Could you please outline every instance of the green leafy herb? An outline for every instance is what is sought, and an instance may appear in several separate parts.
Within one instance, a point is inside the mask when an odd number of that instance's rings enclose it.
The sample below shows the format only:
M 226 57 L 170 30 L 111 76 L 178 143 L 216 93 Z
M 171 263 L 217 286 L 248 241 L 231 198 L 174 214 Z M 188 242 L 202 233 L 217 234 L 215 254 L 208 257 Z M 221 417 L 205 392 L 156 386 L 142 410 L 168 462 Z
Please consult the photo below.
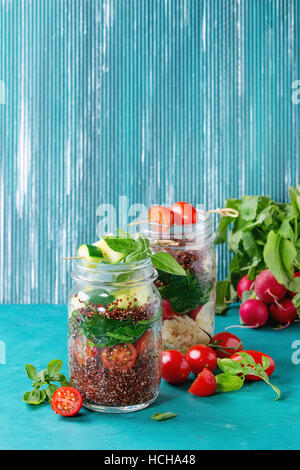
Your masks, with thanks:
M 59 382 L 61 386 L 70 386 L 70 385 L 66 377 L 62 374 L 60 372 L 64 363 L 60 360 L 56 359 L 49 362 L 46 369 L 39 372 L 37 370 L 33 365 L 29 364 L 25 364 L 25 369 L 29 378 L 33 381 L 32 384 L 33 389 L 25 393 L 23 397 L 23 401 L 29 404 L 34 405 L 38 405 L 44 402 L 50 403 L 53 394 L 58 387 L 58 386 L 52 382 Z
M 163 252 L 154 253 L 151 257 L 152 262 L 157 269 L 168 273 L 180 276 L 186 276 L 186 273 L 184 269 L 169 253 Z
M 243 385 L 245 380 L 237 375 L 232 375 L 229 373 L 221 373 L 223 374 L 218 374 L 216 377 L 217 386 L 217 390 L 223 392 L 235 391 L 240 389 Z
M 167 276 L 160 272 L 159 273 L 160 278 L 166 285 L 159 288 L 162 297 L 168 299 L 174 311 L 181 314 L 193 309 L 196 309 L 199 305 L 203 305 L 209 301 L 213 287 L 210 275 L 207 276 L 207 279 L 200 282 L 197 276 L 187 271 L 186 276 Z
M 268 268 L 279 282 L 288 289 L 300 294 L 300 284 L 296 285 L 293 276 L 294 271 L 300 269 L 300 184 L 296 188 L 290 187 L 291 203 L 278 203 L 266 196 L 245 196 L 240 199 L 228 199 L 225 206 L 239 210 L 239 216 L 234 220 L 228 217 L 221 218 L 215 237 L 215 244 L 228 242 L 229 251 L 235 252 L 229 267 L 229 274 L 226 280 L 217 283 L 217 313 L 222 313 L 228 307 L 228 303 L 234 299 L 236 286 L 241 277 L 247 274 L 249 279 L 254 280 L 261 271 Z M 227 234 L 230 224 L 232 224 L 231 230 Z M 296 306 L 295 297 L 293 301 Z M 300 308 L 297 308 L 300 315 Z
M 158 421 L 162 421 L 166 420 L 171 419 L 177 416 L 178 415 L 172 412 L 166 412 L 162 413 L 156 412 L 158 413 L 155 413 L 150 417 L 154 420 Z
M 241 360 L 237 361 L 227 358 L 222 359 L 218 358 L 218 366 L 224 373 L 216 376 L 217 386 L 218 390 L 227 392 L 240 389 L 242 387 L 246 375 L 254 375 L 260 378 L 271 387 L 276 392 L 277 396 L 276 400 L 280 399 L 281 394 L 279 389 L 269 381 L 269 377 L 265 371 L 270 366 L 269 358 L 263 357 L 262 362 L 263 364 L 256 363 L 250 354 L 243 352 L 239 352 L 239 356 L 241 356 Z
M 91 344 L 99 348 L 112 347 L 117 344 L 126 343 L 134 343 L 151 327 L 154 322 L 158 321 L 160 317 L 159 315 L 147 320 L 140 321 L 133 323 L 131 319 L 120 321 L 118 320 L 110 319 L 103 315 L 97 313 L 90 318 L 86 317 L 84 318 L 80 327 L 83 333 L 88 339 Z

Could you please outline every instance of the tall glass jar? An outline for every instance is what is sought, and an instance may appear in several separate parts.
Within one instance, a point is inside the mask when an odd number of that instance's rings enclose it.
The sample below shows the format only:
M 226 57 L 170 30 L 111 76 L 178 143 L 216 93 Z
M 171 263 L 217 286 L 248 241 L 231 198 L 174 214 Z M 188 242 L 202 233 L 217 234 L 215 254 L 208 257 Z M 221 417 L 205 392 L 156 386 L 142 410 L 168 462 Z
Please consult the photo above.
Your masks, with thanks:
M 186 271 L 186 276 L 174 276 L 158 270 L 158 278 L 156 284 L 163 299 L 163 327 L 162 331 L 163 349 L 176 349 L 186 353 L 191 346 L 197 344 L 207 344 L 214 331 L 214 324 L 216 293 L 216 265 L 215 254 L 212 243 L 212 217 L 199 211 L 197 224 L 189 225 L 180 225 L 166 226 L 149 223 L 141 227 L 143 233 L 147 235 L 151 243 L 151 248 L 153 252 L 165 251 L 172 255 L 175 259 Z
M 130 412 L 144 408 L 154 401 L 158 395 L 161 376 L 161 299 L 154 282 L 158 276 L 149 259 L 129 264 L 96 264 L 80 259 L 75 262 L 72 277 L 75 283 L 70 294 L 68 309 L 68 347 L 70 383 L 82 393 L 84 406 L 97 411 L 110 412 Z

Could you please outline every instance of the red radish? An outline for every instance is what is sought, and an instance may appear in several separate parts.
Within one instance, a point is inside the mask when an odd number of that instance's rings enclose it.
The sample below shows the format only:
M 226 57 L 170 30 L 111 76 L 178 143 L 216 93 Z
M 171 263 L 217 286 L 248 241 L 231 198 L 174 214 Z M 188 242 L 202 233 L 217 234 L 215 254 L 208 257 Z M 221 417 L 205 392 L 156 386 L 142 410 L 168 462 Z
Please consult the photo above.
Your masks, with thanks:
M 172 308 L 170 303 L 167 299 L 163 299 L 162 304 L 163 320 L 171 319 L 175 316 L 178 315 Z
M 291 299 L 290 298 L 286 298 L 275 304 L 275 303 L 270 306 L 270 313 L 271 315 L 274 319 L 275 320 L 280 323 L 287 323 L 286 327 L 287 326 L 298 317 L 298 313 L 296 308 Z
M 242 277 L 238 283 L 237 288 L 237 294 L 240 299 L 241 301 L 243 292 L 253 290 L 253 287 L 254 281 L 249 280 L 247 276 L 248 275 L 246 275 Z
M 262 326 L 267 322 L 268 318 L 268 308 L 264 303 L 259 300 L 255 299 L 249 299 L 241 304 L 240 309 L 240 317 L 243 322 L 248 326 L 253 327 L 258 327 Z
M 259 300 L 260 300 L 266 304 L 275 303 L 280 300 L 286 295 L 287 291 L 285 287 L 279 283 L 273 275 L 269 270 L 263 270 L 257 277 L 254 284 L 254 289 L 257 296 Z
M 294 274 L 294 278 L 296 277 L 300 277 L 300 271 L 296 271 Z M 289 292 L 289 295 L 292 299 L 297 293 L 295 292 Z
M 196 318 L 198 314 L 202 308 L 202 306 L 198 306 L 197 308 L 188 312 L 188 315 L 194 320 L 196 320 Z

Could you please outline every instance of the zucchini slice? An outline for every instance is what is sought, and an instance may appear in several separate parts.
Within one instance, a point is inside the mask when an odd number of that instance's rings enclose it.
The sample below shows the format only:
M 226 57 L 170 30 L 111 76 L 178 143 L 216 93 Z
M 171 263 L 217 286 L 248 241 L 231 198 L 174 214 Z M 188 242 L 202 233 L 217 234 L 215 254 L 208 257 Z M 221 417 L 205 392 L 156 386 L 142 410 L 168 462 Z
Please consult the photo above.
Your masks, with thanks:
M 108 245 L 104 239 L 101 239 L 92 246 L 96 247 L 101 250 L 102 253 L 105 261 L 112 264 L 116 264 L 123 259 L 126 255 L 126 253 L 123 253 L 117 252 L 111 249 Z
M 94 263 L 99 263 L 103 262 L 104 259 L 103 254 L 100 248 L 96 246 L 92 245 L 82 244 L 78 249 L 78 255 Z

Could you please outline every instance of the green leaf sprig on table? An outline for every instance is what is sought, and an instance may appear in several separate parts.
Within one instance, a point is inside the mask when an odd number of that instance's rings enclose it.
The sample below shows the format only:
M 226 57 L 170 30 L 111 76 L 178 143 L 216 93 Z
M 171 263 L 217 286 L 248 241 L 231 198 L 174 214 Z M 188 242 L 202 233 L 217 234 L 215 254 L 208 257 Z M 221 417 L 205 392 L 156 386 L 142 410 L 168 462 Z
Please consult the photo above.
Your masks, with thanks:
M 33 365 L 29 364 L 25 364 L 25 369 L 29 378 L 33 381 L 32 384 L 32 390 L 25 393 L 22 400 L 28 404 L 35 405 L 39 405 L 44 402 L 50 403 L 53 394 L 59 386 L 52 382 L 59 382 L 61 386 L 71 386 L 67 379 L 60 371 L 63 365 L 63 361 L 58 359 L 54 359 L 48 363 L 47 368 L 39 372 L 37 370 Z
M 222 359 L 218 358 L 218 366 L 224 372 L 216 376 L 217 390 L 224 392 L 239 390 L 244 384 L 246 374 L 247 375 L 253 375 L 259 377 L 275 391 L 277 395 L 276 400 L 280 399 L 281 394 L 280 389 L 270 382 L 266 371 L 270 365 L 269 359 L 265 357 L 262 357 L 262 365 L 255 362 L 252 356 L 244 352 L 238 352 L 241 360 L 237 361 L 227 358 Z
M 164 412 L 162 413 L 158 412 L 156 413 L 155 413 L 150 417 L 154 420 L 159 421 L 163 421 L 174 418 L 178 415 L 173 412 Z
M 220 314 L 227 308 L 229 303 L 236 299 L 236 287 L 241 277 L 247 274 L 249 280 L 254 280 L 259 273 L 265 269 L 269 269 L 277 280 L 289 290 L 300 294 L 300 278 L 293 278 L 294 271 L 300 269 L 300 186 L 290 188 L 290 203 L 277 203 L 267 196 L 245 196 L 240 199 L 227 199 L 226 208 L 233 208 L 239 211 L 239 217 L 233 220 L 229 217 L 221 217 L 215 239 L 215 244 L 228 243 L 229 251 L 234 253 L 229 266 L 229 273 L 226 279 L 217 283 L 217 292 L 216 311 Z M 300 300 L 298 296 L 293 301 L 300 314 Z M 233 223 L 231 230 L 227 231 L 231 223 Z

